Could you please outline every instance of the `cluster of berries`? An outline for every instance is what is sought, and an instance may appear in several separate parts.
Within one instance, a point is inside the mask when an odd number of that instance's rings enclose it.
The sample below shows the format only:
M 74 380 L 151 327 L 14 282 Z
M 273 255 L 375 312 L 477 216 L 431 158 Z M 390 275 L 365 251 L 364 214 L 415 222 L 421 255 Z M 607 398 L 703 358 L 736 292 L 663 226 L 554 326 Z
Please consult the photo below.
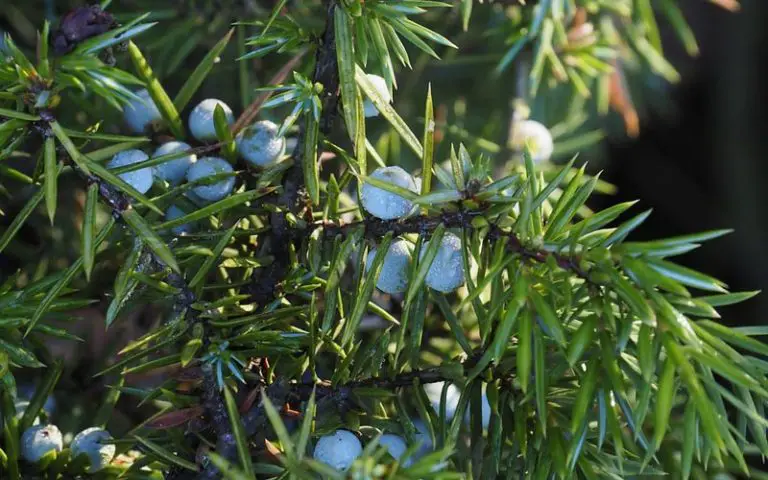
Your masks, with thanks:
M 155 179 L 162 180 L 175 187 L 186 181 L 200 183 L 187 193 L 187 197 L 198 205 L 221 200 L 231 193 L 235 184 L 233 166 L 226 160 L 216 156 L 197 157 L 193 152 L 152 167 L 143 168 L 118 175 L 121 179 L 143 194 L 150 189 Z M 285 153 L 286 139 L 278 134 L 278 126 L 271 121 L 261 120 L 242 130 L 235 138 L 237 153 L 252 166 L 265 167 L 279 160 Z M 189 131 L 196 140 L 204 143 L 217 141 L 214 115 L 217 107 L 221 108 L 230 127 L 234 122 L 234 116 L 229 106 L 217 99 L 205 99 L 191 110 L 188 121 Z M 161 121 L 162 116 L 146 89 L 137 92 L 138 99 L 130 103 L 124 110 L 124 120 L 131 130 L 137 133 L 143 133 L 155 122 Z M 130 149 L 118 153 L 107 163 L 108 168 L 116 168 L 143 162 L 150 158 L 142 150 Z M 191 151 L 192 147 L 183 141 L 173 140 L 163 144 L 153 152 L 152 158 Z M 169 221 L 182 216 L 186 213 L 175 204 L 166 211 L 166 217 Z M 227 173 L 233 175 L 212 183 L 201 183 L 204 179 L 218 175 L 226 176 Z M 189 230 L 189 225 L 174 228 L 174 233 L 181 234 Z
M 450 293 L 464 284 L 465 273 L 461 250 L 461 240 L 453 233 L 446 233 L 443 237 L 436 256 L 431 265 L 425 281 L 430 288 L 445 293 Z M 409 274 L 412 262 L 412 252 L 411 243 L 399 237 L 391 243 L 385 257 L 376 285 L 379 290 L 391 294 L 401 293 L 407 290 Z M 360 196 L 363 208 L 372 216 L 385 220 L 391 220 L 406 217 L 414 211 L 414 203 L 398 194 L 364 183 L 362 187 Z M 527 147 L 534 163 L 544 163 L 550 159 L 554 150 L 553 138 L 545 125 L 533 120 L 522 120 L 516 123 L 512 141 L 514 148 L 521 150 Z M 420 185 L 418 180 L 400 167 L 392 166 L 376 169 L 369 177 L 420 194 Z M 392 96 L 384 79 L 378 75 L 368 74 L 367 78 L 387 104 L 392 101 Z M 364 112 L 366 117 L 378 116 L 379 112 L 370 99 L 364 102 Z M 366 270 L 370 268 L 377 252 L 374 248 L 367 257 Z M 424 249 L 420 254 L 420 259 L 425 254 Z
M 96 427 L 92 427 L 79 432 L 70 443 L 70 458 L 75 459 L 82 455 L 89 461 L 88 472 L 93 473 L 101 470 L 110 464 L 116 453 L 116 447 L 111 436 L 106 430 Z M 24 431 L 21 438 L 21 455 L 27 462 L 35 464 L 46 458 L 51 458 L 63 450 L 63 437 L 58 427 L 52 424 L 37 424 Z
M 357 435 L 347 430 L 337 430 L 332 434 L 326 435 L 319 438 L 315 446 L 313 457 L 317 460 L 341 471 L 347 470 L 362 453 L 363 449 L 361 442 Z M 426 425 L 420 420 L 414 420 L 413 424 L 416 429 L 414 437 L 419 447 L 408 457 L 402 458 L 408 449 L 406 441 L 399 435 L 388 433 L 382 435 L 379 439 L 379 445 L 385 447 L 390 455 L 407 467 L 433 450 L 433 444 Z M 456 414 L 461 395 L 461 391 L 456 385 L 448 384 L 445 401 L 446 421 L 450 423 Z M 424 384 L 425 392 L 434 410 L 439 411 L 443 390 L 446 386 L 444 382 Z M 485 392 L 482 393 L 482 402 L 481 421 L 484 429 L 489 429 L 491 410 L 489 402 Z M 465 419 L 469 421 L 469 411 Z
M 313 455 L 314 459 L 340 471 L 346 471 L 363 452 L 362 444 L 358 436 L 347 430 L 337 430 L 331 434 L 320 437 L 315 445 Z M 412 423 L 416 429 L 415 439 L 419 445 L 418 449 L 407 457 L 402 458 L 408 449 L 406 441 L 399 435 L 388 433 L 382 435 L 379 439 L 379 445 L 386 448 L 389 454 L 396 460 L 400 461 L 406 468 L 415 461 L 432 451 L 433 447 L 426 425 L 421 420 L 417 420 Z
M 465 273 L 462 256 L 461 241 L 456 235 L 449 232 L 443 236 L 435 257 L 430 266 L 425 281 L 430 288 L 445 293 L 450 293 L 464 284 Z M 377 288 L 386 293 L 395 294 L 406 291 L 412 260 L 411 243 L 399 237 L 391 243 L 387 252 L 376 284 Z M 402 218 L 410 214 L 414 209 L 413 202 L 395 193 L 364 183 L 360 195 L 363 208 L 370 214 L 380 219 L 387 220 Z M 379 168 L 372 173 L 370 177 L 411 191 L 418 194 L 420 190 L 417 180 L 400 167 L 393 166 Z M 370 268 L 376 253 L 375 247 L 367 256 L 366 269 Z M 426 252 L 426 248 L 419 253 L 421 260 Z

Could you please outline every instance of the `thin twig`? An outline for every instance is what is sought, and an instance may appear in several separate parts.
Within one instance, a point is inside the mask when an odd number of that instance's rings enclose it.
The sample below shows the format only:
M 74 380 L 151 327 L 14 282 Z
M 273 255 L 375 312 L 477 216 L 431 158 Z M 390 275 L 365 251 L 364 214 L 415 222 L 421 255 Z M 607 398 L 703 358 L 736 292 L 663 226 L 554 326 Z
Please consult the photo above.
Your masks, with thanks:
M 250 104 L 243 112 L 233 125 L 231 131 L 234 136 L 254 120 L 261 109 L 262 105 L 269 99 L 273 92 L 269 91 L 263 93 Z M 285 79 L 293 70 L 306 53 L 307 49 L 302 49 L 293 57 L 269 80 L 268 85 L 274 85 L 282 83 Z
M 396 236 L 411 233 L 424 234 L 434 231 L 441 223 L 447 228 L 460 228 L 466 230 L 476 229 L 471 220 L 483 216 L 485 212 L 481 210 L 467 211 L 444 212 L 434 215 L 419 215 L 400 220 L 382 220 L 370 217 L 358 222 L 342 225 L 330 223 L 319 223 L 315 225 L 323 229 L 323 235 L 327 238 L 332 238 L 338 235 L 347 235 L 354 231 L 362 229 L 366 238 L 381 238 L 388 232 L 392 232 Z M 572 255 L 566 255 L 559 253 L 527 246 L 515 233 L 506 231 L 495 225 L 489 225 L 487 235 L 490 240 L 507 239 L 507 248 L 510 253 L 519 255 L 524 258 L 539 263 L 545 263 L 551 256 L 560 267 L 573 273 L 584 280 L 591 283 L 589 272 L 580 267 L 580 257 Z
M 408 372 L 401 373 L 392 377 L 373 377 L 365 379 L 348 382 L 343 386 L 349 389 L 371 387 L 391 390 L 396 388 L 413 386 L 414 379 L 418 379 L 420 384 L 426 384 L 443 382 L 451 380 L 440 367 L 431 367 L 424 369 L 419 369 Z M 470 369 L 474 367 L 481 358 L 484 352 L 479 351 L 471 356 L 466 358 L 461 364 L 464 369 Z

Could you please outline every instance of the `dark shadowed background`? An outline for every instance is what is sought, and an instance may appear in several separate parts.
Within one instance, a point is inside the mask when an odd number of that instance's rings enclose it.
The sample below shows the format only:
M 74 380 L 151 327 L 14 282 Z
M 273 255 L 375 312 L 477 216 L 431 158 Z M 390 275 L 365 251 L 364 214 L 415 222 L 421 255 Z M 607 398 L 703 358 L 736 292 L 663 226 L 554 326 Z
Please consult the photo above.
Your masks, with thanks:
M 702 51 L 700 58 L 690 59 L 678 48 L 669 48 L 673 63 L 681 70 L 683 81 L 672 89 L 677 114 L 672 119 L 652 114 L 644 121 L 640 137 L 634 141 L 609 141 L 610 159 L 606 168 L 606 178 L 618 185 L 620 199 L 641 199 L 644 204 L 654 208 L 654 212 L 635 234 L 648 238 L 688 233 L 702 229 L 733 228 L 735 233 L 708 244 L 684 257 L 685 264 L 712 274 L 726 282 L 735 291 L 768 288 L 768 213 L 768 109 L 768 29 L 768 2 L 761 0 L 743 0 L 741 13 L 728 15 L 713 5 L 701 6 L 701 2 L 685 2 L 689 17 L 699 39 Z M 724 321 L 745 324 L 764 324 L 768 310 L 768 297 L 761 295 L 751 300 L 725 310 Z

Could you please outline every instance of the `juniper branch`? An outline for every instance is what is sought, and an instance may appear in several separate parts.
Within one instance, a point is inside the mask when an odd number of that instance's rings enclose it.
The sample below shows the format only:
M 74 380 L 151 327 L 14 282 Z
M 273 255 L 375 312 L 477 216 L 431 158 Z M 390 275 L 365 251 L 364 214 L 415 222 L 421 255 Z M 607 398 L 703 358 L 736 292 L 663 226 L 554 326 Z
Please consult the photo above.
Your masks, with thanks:
M 477 228 L 473 223 L 473 219 L 483 216 L 486 212 L 482 210 L 460 211 L 451 212 L 442 212 L 438 214 L 413 216 L 405 219 L 385 220 L 369 217 L 361 221 L 343 225 L 324 222 L 315 225 L 322 228 L 325 238 L 332 238 L 338 235 L 346 235 L 361 228 L 367 238 L 380 238 L 388 232 L 392 232 L 395 236 L 410 233 L 427 234 L 433 231 L 442 223 L 447 228 L 460 228 L 464 230 L 472 230 Z M 487 237 L 491 240 L 507 239 L 507 248 L 510 253 L 520 255 L 522 258 L 540 263 L 546 262 L 550 257 L 554 259 L 558 266 L 565 270 L 569 271 L 586 281 L 591 282 L 589 272 L 581 267 L 581 257 L 573 255 L 568 255 L 528 246 L 514 232 L 506 231 L 496 225 L 490 224 L 488 228 Z
M 216 453 L 234 463 L 237 459 L 237 449 L 229 417 L 216 384 L 215 378 L 210 370 L 205 375 L 204 403 L 209 414 L 209 422 L 213 427 L 217 437 Z M 257 401 L 256 405 L 249 410 L 241 419 L 245 435 L 249 438 L 265 435 L 268 421 L 262 401 Z M 279 380 L 263 390 L 274 405 L 284 405 L 291 390 L 285 382 Z M 198 480 L 211 480 L 220 478 L 222 472 L 210 462 L 197 477 Z M 179 480 L 185 480 L 192 475 L 180 476 Z
M 203 386 L 203 404 L 209 417 L 209 422 L 212 426 L 215 432 L 217 438 L 216 449 L 216 453 L 229 461 L 235 461 L 237 458 L 237 445 L 227 411 L 218 388 L 213 368 L 209 365 L 203 365 L 203 372 L 204 377 Z M 198 476 L 199 480 L 212 480 L 217 479 L 221 476 L 219 470 L 211 464 Z
M 302 165 L 303 159 L 303 146 L 306 133 L 302 125 L 297 138 L 297 146 L 293 153 L 293 164 L 283 177 L 282 192 L 277 198 L 278 210 L 270 215 L 271 234 L 269 238 L 273 263 L 257 272 L 249 292 L 257 304 L 264 305 L 274 298 L 279 284 L 285 277 L 290 265 L 290 249 L 295 240 L 287 216 L 298 212 L 305 197 Z M 322 100 L 322 113 L 319 125 L 320 131 L 325 137 L 330 133 L 337 114 L 339 98 L 339 81 L 335 42 L 334 12 L 337 5 L 335 0 L 329 0 L 327 4 L 325 29 L 316 54 L 316 62 L 312 80 L 323 85 Z
M 270 215 L 270 252 L 273 258 L 273 263 L 259 271 L 250 288 L 250 293 L 254 301 L 260 305 L 266 304 L 274 297 L 280 282 L 286 277 L 290 264 L 290 250 L 295 239 L 288 220 L 288 214 L 298 214 L 305 197 L 302 165 L 303 159 L 303 146 L 306 133 L 302 126 L 297 137 L 297 146 L 293 153 L 293 164 L 284 175 L 282 183 L 282 191 L 277 198 L 278 209 Z M 336 5 L 335 0 L 327 1 L 326 26 L 317 51 L 313 81 L 323 84 L 322 103 L 323 107 L 320 122 L 320 131 L 324 136 L 329 134 L 335 119 L 338 102 L 339 79 L 335 45 L 334 12 Z M 205 384 L 206 398 L 206 406 L 217 435 L 217 453 L 227 458 L 237 455 L 230 429 L 225 428 L 221 423 L 228 422 L 228 418 L 216 386 L 215 379 L 206 377 Z M 259 433 L 263 434 L 267 420 L 262 404 L 255 406 L 242 419 L 246 435 L 250 437 Z M 268 387 L 267 393 L 277 405 L 284 403 L 289 391 L 280 381 Z M 215 466 L 209 465 L 198 478 L 202 480 L 219 478 L 220 473 Z

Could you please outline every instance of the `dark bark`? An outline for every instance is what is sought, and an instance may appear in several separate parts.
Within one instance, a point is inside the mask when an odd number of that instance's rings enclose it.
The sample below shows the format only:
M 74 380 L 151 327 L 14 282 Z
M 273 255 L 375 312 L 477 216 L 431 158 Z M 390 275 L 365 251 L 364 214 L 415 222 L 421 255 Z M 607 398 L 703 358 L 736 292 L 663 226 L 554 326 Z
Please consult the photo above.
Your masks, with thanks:
M 270 215 L 271 233 L 269 237 L 270 245 L 270 253 L 273 259 L 272 264 L 258 271 L 249 291 L 254 302 L 262 306 L 274 299 L 279 293 L 280 282 L 284 279 L 289 269 L 291 248 L 295 245 L 296 237 L 287 219 L 287 213 L 298 214 L 305 203 L 306 195 L 302 167 L 305 132 L 302 126 L 297 137 L 297 146 L 293 153 L 294 164 L 286 173 L 283 179 L 282 191 L 276 199 L 279 210 Z M 321 97 L 323 107 L 320 122 L 320 132 L 324 137 L 331 133 L 337 114 L 339 99 L 339 81 L 335 42 L 334 13 L 336 6 L 336 1 L 328 1 L 326 13 L 326 26 L 316 53 L 316 62 L 312 80 L 323 85 Z
M 466 230 L 477 228 L 472 224 L 473 219 L 481 217 L 486 213 L 482 210 L 444 212 L 434 215 L 419 215 L 403 219 L 385 220 L 369 217 L 359 222 L 342 225 L 326 223 L 316 225 L 323 229 L 323 235 L 327 238 L 332 238 L 338 235 L 345 235 L 362 228 L 365 236 L 373 239 L 383 237 L 386 233 L 391 232 L 396 236 L 408 233 L 428 234 L 433 231 L 442 223 L 447 228 L 460 228 Z M 491 223 L 488 227 L 487 237 L 492 240 L 507 239 L 507 248 L 510 253 L 519 255 L 525 259 L 541 263 L 545 262 L 552 256 L 559 267 L 570 272 L 591 283 L 589 271 L 583 269 L 579 257 L 535 248 L 525 245 L 519 237 L 512 232 L 506 231 Z
M 290 253 L 298 238 L 288 221 L 287 214 L 299 215 L 306 201 L 302 164 L 304 160 L 302 149 L 306 133 L 303 128 L 299 131 L 297 146 L 293 153 L 293 164 L 284 175 L 281 190 L 276 199 L 277 211 L 270 214 L 269 250 L 273 260 L 270 265 L 258 271 L 249 291 L 253 301 L 263 307 L 279 294 L 280 283 L 286 276 L 290 267 Z M 323 85 L 321 96 L 323 108 L 319 126 L 321 135 L 327 136 L 331 131 L 337 115 L 339 82 L 335 43 L 334 14 L 336 2 L 332 0 L 327 2 L 325 30 L 321 38 L 316 55 L 316 62 L 312 80 Z M 215 378 L 206 376 L 205 385 L 205 405 L 217 435 L 217 453 L 230 460 L 235 460 L 237 453 L 228 418 L 216 386 Z M 268 421 L 261 402 L 242 417 L 245 432 L 248 437 L 264 435 Z M 283 405 L 292 389 L 288 384 L 279 381 L 267 387 L 267 393 L 275 405 Z M 215 466 L 209 464 L 198 478 L 204 480 L 220 478 L 220 473 Z

